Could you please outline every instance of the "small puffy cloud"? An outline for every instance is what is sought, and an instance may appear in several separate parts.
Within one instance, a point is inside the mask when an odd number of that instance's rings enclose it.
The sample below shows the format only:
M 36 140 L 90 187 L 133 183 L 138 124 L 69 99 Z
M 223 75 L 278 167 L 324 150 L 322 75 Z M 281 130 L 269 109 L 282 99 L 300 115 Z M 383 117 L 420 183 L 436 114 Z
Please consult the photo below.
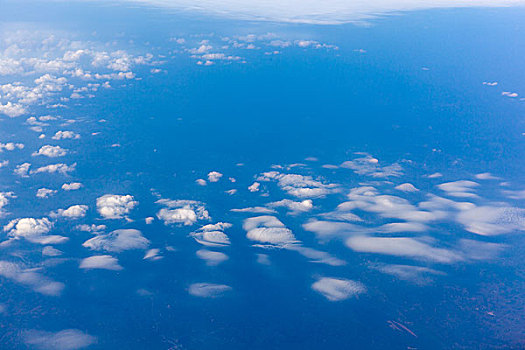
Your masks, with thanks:
M 400 165 L 396 163 L 389 165 L 385 166 L 381 166 L 378 160 L 367 154 L 361 154 L 365 157 L 358 158 L 350 161 L 346 161 L 340 165 L 343 168 L 347 168 L 353 170 L 356 174 L 361 175 L 365 175 L 378 178 L 393 177 L 400 177 L 403 173 L 403 169 Z
M 205 225 L 190 235 L 199 243 L 206 246 L 221 247 L 230 245 L 230 240 L 228 236 L 224 233 L 224 230 L 233 226 L 229 223 L 218 222 L 220 223 Z
M 35 271 L 35 269 L 27 269 L 18 264 L 5 261 L 0 261 L 0 276 L 11 280 L 15 282 L 30 288 L 41 294 L 51 296 L 59 296 L 64 288 L 64 284 L 59 282 L 54 281 L 46 277 Z
M 260 184 L 259 182 L 255 182 L 247 188 L 251 192 L 255 192 L 259 191 Z
M 207 182 L 203 179 L 198 179 L 195 181 L 198 185 L 202 186 L 206 186 L 207 184 Z
M 395 187 L 395 189 L 396 189 L 403 192 L 416 192 L 420 190 L 415 187 L 415 186 L 409 183 L 404 183 Z
M 36 197 L 41 198 L 47 198 L 55 194 L 58 191 L 46 188 L 41 188 L 37 190 Z
M 160 250 L 161 249 L 155 248 L 151 249 L 149 249 L 145 254 L 143 258 L 145 260 L 158 260 L 162 258 L 162 256 L 159 256 Z
M 232 290 L 231 286 L 221 284 L 203 283 L 195 283 L 190 286 L 188 290 L 189 294 L 198 297 L 208 298 L 212 298 L 221 296 L 227 292 Z
M 64 156 L 67 154 L 67 150 L 60 147 L 61 146 L 43 145 L 38 151 L 33 153 L 32 156 L 37 156 L 42 155 L 47 157 L 54 158 Z
M 201 249 L 196 252 L 197 257 L 201 259 L 206 261 L 207 265 L 211 266 L 215 266 L 227 260 L 228 260 L 228 256 L 226 254 L 219 252 L 212 251 L 205 249 Z
M 8 142 L 6 143 L 0 143 L 0 152 L 7 151 L 12 151 L 17 150 L 24 149 L 25 145 L 21 143 Z
M 291 195 L 300 198 L 311 198 L 322 197 L 328 194 L 333 193 L 338 191 L 336 184 L 326 184 L 320 181 L 315 180 L 310 176 L 305 176 L 297 174 L 284 174 L 274 171 L 262 173 L 262 175 L 256 180 L 261 181 L 277 181 L 279 187 Z
M 211 171 L 213 172 L 209 172 L 207 177 L 209 182 L 218 182 L 222 177 L 224 175 L 216 171 Z
M 164 222 L 165 225 L 174 224 L 192 225 L 199 220 L 209 220 L 210 218 L 208 212 L 202 203 L 200 202 L 188 200 L 165 200 L 163 199 L 156 202 L 167 207 L 159 210 L 157 217 Z
M 64 175 L 68 175 L 69 173 L 74 171 L 76 167 L 76 163 L 72 163 L 74 164 L 68 166 L 68 165 L 61 163 L 57 163 L 59 164 L 53 164 L 41 167 L 31 172 L 31 173 L 35 174 L 42 173 L 58 173 Z
M 106 234 L 100 234 L 90 239 L 83 243 L 84 247 L 94 250 L 101 250 L 119 253 L 128 250 L 140 249 L 145 250 L 149 245 L 149 240 L 145 238 L 139 230 L 133 229 L 119 229 Z
M 57 131 L 53 137 L 51 138 L 54 140 L 73 139 L 79 139 L 80 137 L 80 135 L 72 131 Z
M 64 183 L 61 188 L 66 191 L 76 190 L 80 189 L 83 185 L 81 183 L 77 182 L 72 182 L 70 183 Z
M 57 213 L 53 213 L 54 215 L 58 217 L 62 217 L 70 219 L 76 219 L 85 217 L 88 209 L 88 205 L 73 205 L 66 209 L 60 209 L 55 212 Z
M 121 195 L 107 194 L 100 197 L 96 199 L 97 210 L 101 216 L 107 219 L 117 219 L 124 218 L 139 202 L 135 201 L 133 196 L 129 195 Z
M 79 267 L 82 269 L 102 269 L 118 271 L 124 269 L 119 264 L 117 259 L 109 255 L 97 255 L 86 258 L 82 260 Z
M 46 244 L 56 244 L 63 243 L 69 239 L 66 237 L 55 235 L 46 235 L 53 229 L 53 223 L 47 218 L 19 218 L 11 221 L 4 227 L 4 231 L 7 232 L 10 237 L 17 239 L 23 238 L 33 243 Z
M 106 225 L 97 225 L 93 224 L 91 225 L 84 224 L 80 224 L 82 225 L 77 225 L 75 228 L 80 231 L 93 233 L 96 234 L 105 231 L 106 227 L 107 229 Z
M 246 235 L 248 239 L 261 243 L 276 245 L 284 245 L 297 242 L 291 230 L 285 227 L 283 223 L 274 216 L 261 216 L 249 218 L 244 221 L 243 228 L 247 231 Z
M 298 202 L 287 199 L 283 199 L 283 200 L 275 202 L 269 203 L 268 206 L 273 208 L 278 207 L 283 207 L 288 208 L 293 215 L 305 212 L 307 212 L 313 209 L 313 204 L 312 200 L 309 199 Z
M 76 350 L 85 348 L 95 343 L 96 342 L 96 338 L 77 329 L 66 329 L 58 332 L 49 332 L 38 330 L 31 330 L 24 332 L 23 337 L 25 344 L 31 347 L 42 350 Z
M 17 165 L 14 171 L 15 174 L 21 177 L 28 177 L 30 166 L 31 168 L 31 164 L 26 162 L 27 163 L 24 163 Z
M 13 103 L 9 101 L 5 104 L 0 104 L 0 114 L 2 114 L 6 115 L 11 118 L 20 116 L 27 113 L 27 109 L 22 105 L 21 104 Z
M 0 217 L 3 213 L 3 208 L 7 205 L 8 205 L 10 197 L 11 198 L 15 198 L 15 196 L 13 192 L 0 192 Z
M 312 289 L 317 292 L 321 294 L 325 297 L 330 301 L 342 301 L 366 292 L 366 287 L 362 283 L 355 281 L 346 279 L 323 277 L 312 284 Z
M 449 196 L 458 197 L 474 198 L 478 197 L 474 192 L 475 188 L 479 186 L 479 184 L 475 182 L 467 180 L 460 180 L 458 181 L 443 183 L 437 186 L 441 190 L 446 192 Z

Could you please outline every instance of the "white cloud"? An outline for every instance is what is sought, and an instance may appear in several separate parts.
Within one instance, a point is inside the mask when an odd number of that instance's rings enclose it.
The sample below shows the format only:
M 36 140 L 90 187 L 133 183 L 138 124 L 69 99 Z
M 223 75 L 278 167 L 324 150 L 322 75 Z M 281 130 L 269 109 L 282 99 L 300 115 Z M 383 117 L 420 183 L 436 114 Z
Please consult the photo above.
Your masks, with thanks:
M 58 191 L 46 188 L 41 188 L 37 190 L 36 197 L 41 198 L 47 198 L 56 193 Z
M 205 249 L 201 249 L 196 252 L 197 257 L 201 259 L 206 261 L 207 265 L 211 266 L 215 266 L 227 260 L 228 260 L 228 256 L 226 254 L 219 252 L 212 251 Z
M 440 189 L 446 192 L 450 196 L 457 197 L 461 197 L 474 198 L 478 197 L 474 192 L 475 188 L 479 186 L 479 184 L 475 182 L 467 180 L 460 180 L 458 181 L 443 183 L 437 186 Z
M 119 253 L 123 251 L 137 249 L 145 250 L 149 245 L 149 240 L 145 238 L 139 230 L 133 229 L 119 229 L 107 234 L 100 234 L 90 239 L 83 243 L 84 247 L 94 250 L 101 250 Z
M 246 219 L 244 222 L 243 227 L 247 232 L 247 238 L 253 241 L 275 245 L 284 245 L 297 242 L 291 230 L 285 227 L 283 223 L 273 216 L 260 216 Z
M 15 263 L 4 261 L 0 261 L 0 275 L 22 285 L 26 286 L 41 294 L 51 296 L 59 296 L 64 288 L 64 283 L 54 281 L 40 274 L 34 269 L 30 269 L 24 268 L 20 265 Z
M 35 156 L 41 155 L 52 158 L 60 157 L 64 156 L 68 153 L 66 149 L 64 149 L 59 146 L 43 145 L 38 151 L 33 153 L 32 155 Z
M 196 183 L 201 186 L 206 186 L 207 184 L 207 182 L 203 179 L 199 179 L 195 180 Z
M 8 142 L 6 143 L 0 143 L 0 152 L 7 151 L 12 151 L 18 149 L 24 149 L 25 145 L 21 143 Z
M 317 292 L 321 294 L 325 297 L 330 301 L 342 301 L 366 292 L 366 287 L 362 283 L 355 281 L 346 279 L 323 277 L 312 284 L 312 289 Z
M 72 131 L 57 131 L 53 137 L 52 138 L 53 140 L 72 139 L 79 139 L 80 137 L 80 135 Z
M 367 154 L 358 153 L 365 156 L 351 161 L 346 161 L 341 164 L 341 168 L 347 168 L 353 170 L 356 174 L 361 175 L 365 175 L 373 177 L 381 178 L 388 177 L 400 177 L 403 173 L 403 169 L 400 165 L 396 163 L 386 166 L 380 166 L 378 160 Z
M 82 184 L 78 182 L 72 182 L 70 183 L 64 183 L 61 188 L 66 191 L 77 190 L 81 188 L 82 186 Z
M 95 343 L 96 342 L 96 338 L 77 329 L 67 329 L 57 332 L 49 332 L 38 330 L 31 330 L 24 332 L 23 338 L 26 345 L 43 350 L 75 350 L 85 348 Z
M 323 197 L 328 194 L 338 192 L 337 185 L 333 184 L 326 184 L 320 181 L 315 180 L 310 176 L 305 176 L 297 174 L 284 174 L 274 171 L 262 173 L 262 175 L 256 180 L 261 181 L 271 181 L 273 180 L 278 182 L 278 186 L 289 194 L 296 197 L 303 198 L 310 198 Z
M 9 101 L 5 104 L 0 104 L 0 114 L 4 114 L 11 118 L 16 117 L 23 115 L 27 113 L 27 109 L 23 106 L 20 104 L 13 103 Z
M 289 209 L 292 215 L 293 215 L 310 211 L 313 209 L 313 204 L 312 200 L 309 199 L 298 202 L 287 199 L 283 199 L 283 200 L 275 202 L 269 203 L 268 206 L 271 207 L 285 207 Z
M 419 191 L 415 186 L 409 183 L 404 183 L 395 187 L 395 189 L 405 192 L 415 192 Z
M 407 0 L 346 1 L 336 0 L 319 1 L 311 0 L 289 0 L 279 1 L 255 0 L 247 6 L 246 2 L 238 0 L 201 0 L 197 7 L 192 0 L 148 0 L 144 3 L 151 5 L 188 11 L 195 11 L 222 17 L 253 21 L 253 20 L 277 22 L 323 24 L 336 24 L 365 21 L 375 17 L 395 13 L 436 8 L 481 7 L 500 7 L 523 4 L 523 0 L 477 0 L 473 1 L 461 0 L 433 0 L 429 1 Z M 137 2 L 137 0 L 128 0 L 132 2 Z
M 216 171 L 211 171 L 213 172 L 209 172 L 207 177 L 209 182 L 218 182 L 222 177 L 224 175 Z
M 272 214 L 277 212 L 273 209 L 272 209 L 265 207 L 255 206 L 257 207 L 237 208 L 236 208 L 229 210 L 233 212 L 248 213 L 267 214 Z
M 53 164 L 45 166 L 39 168 L 34 171 L 31 171 L 32 174 L 43 173 L 58 173 L 63 175 L 67 175 L 71 172 L 73 172 L 76 168 L 76 163 L 72 163 L 74 164 L 68 166 L 68 165 L 61 163 L 57 163 L 59 164 Z
M 168 200 L 162 199 L 156 202 L 167 207 L 168 208 L 163 208 L 157 213 L 157 217 L 165 223 L 163 224 L 175 224 L 192 225 L 199 220 L 209 220 L 210 218 L 208 213 L 203 204 L 197 201 L 185 200 Z
M 23 238 L 33 243 L 46 244 L 56 244 L 63 243 L 69 239 L 66 237 L 55 235 L 46 235 L 53 229 L 53 223 L 47 218 L 20 218 L 12 220 L 6 225 L 4 227 L 4 231 L 7 232 L 10 237 L 17 239 Z
M 525 231 L 525 209 L 505 206 L 481 206 L 462 211 L 458 213 L 456 220 L 465 227 L 466 230 L 473 233 L 485 236 L 490 236 L 504 234 L 521 231 Z
M 206 225 L 202 227 L 198 230 L 190 234 L 198 243 L 206 246 L 219 247 L 226 246 L 230 245 L 230 239 L 223 231 L 228 228 L 232 226 L 232 224 L 219 222 L 219 223 L 211 225 Z
M 29 163 L 24 163 L 17 165 L 14 171 L 15 174 L 21 177 L 28 177 L 29 170 L 31 166 L 31 164 Z
M 382 254 L 433 261 L 441 263 L 451 263 L 462 259 L 458 254 L 446 249 L 433 247 L 416 239 L 404 237 L 378 237 L 357 236 L 346 239 L 346 245 L 355 251 L 365 253 L 369 253 Z
M 119 264 L 117 259 L 109 255 L 97 255 L 86 258 L 82 260 L 79 267 L 82 269 L 103 269 L 116 271 L 124 269 Z
M 51 246 L 44 246 L 42 250 L 42 254 L 43 256 L 47 256 L 54 257 L 62 255 L 62 251 L 59 250 Z
M 255 182 L 247 188 L 251 192 L 257 192 L 259 191 L 260 183 L 256 182 Z
M 107 219 L 118 219 L 123 218 L 130 213 L 132 209 L 138 205 L 138 202 L 134 200 L 134 197 L 130 195 L 121 195 L 107 194 L 100 197 L 96 199 L 97 210 L 101 216 Z
M 53 213 L 54 215 L 70 219 L 76 219 L 85 217 L 88 209 L 88 205 L 73 205 L 66 209 L 60 209 L 55 212 L 57 213 Z
M 188 293 L 194 296 L 208 298 L 212 298 L 221 296 L 225 293 L 233 289 L 229 286 L 221 284 L 203 283 L 195 283 L 189 286 Z

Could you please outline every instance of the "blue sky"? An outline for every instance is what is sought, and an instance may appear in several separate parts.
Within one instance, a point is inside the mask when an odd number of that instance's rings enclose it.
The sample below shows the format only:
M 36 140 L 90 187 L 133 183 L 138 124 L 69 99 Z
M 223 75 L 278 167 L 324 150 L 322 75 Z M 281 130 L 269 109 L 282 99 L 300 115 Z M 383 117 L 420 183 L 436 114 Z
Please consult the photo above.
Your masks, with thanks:
M 520 1 L 477 2 L 445 1 L 308 2 L 299 6 L 293 1 L 244 4 L 236 1 L 200 2 L 198 8 L 190 2 L 1 2 L 0 22 L 0 281 L 1 348 L 10 349 L 181 349 L 456 348 L 517 348 L 523 345 L 522 247 L 525 228 L 524 141 L 524 12 Z

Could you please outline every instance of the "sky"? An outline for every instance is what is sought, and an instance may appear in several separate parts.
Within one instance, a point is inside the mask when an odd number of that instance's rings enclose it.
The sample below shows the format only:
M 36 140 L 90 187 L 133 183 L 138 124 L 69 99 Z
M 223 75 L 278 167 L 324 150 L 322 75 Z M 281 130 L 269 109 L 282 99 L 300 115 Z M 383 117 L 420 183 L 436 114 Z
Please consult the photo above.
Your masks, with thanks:
M 523 257 L 525 222 L 525 127 L 524 24 L 522 1 L 306 1 L 213 1 L 22 1 L 0 0 L 0 348 L 5 349 L 366 349 L 521 348 L 525 345 Z

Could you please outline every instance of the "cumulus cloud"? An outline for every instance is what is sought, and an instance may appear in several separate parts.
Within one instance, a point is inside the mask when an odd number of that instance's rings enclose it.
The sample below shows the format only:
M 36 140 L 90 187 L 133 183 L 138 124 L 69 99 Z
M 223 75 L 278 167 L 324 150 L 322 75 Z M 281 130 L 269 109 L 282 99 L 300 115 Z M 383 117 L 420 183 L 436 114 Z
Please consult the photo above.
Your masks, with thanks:
M 117 271 L 124 269 L 120 266 L 117 259 L 109 255 L 97 255 L 86 258 L 82 260 L 79 267 L 82 269 L 103 269 Z
M 37 190 L 36 197 L 41 198 L 47 198 L 55 194 L 58 191 L 46 188 L 41 188 Z
M 211 298 L 218 297 L 223 295 L 227 292 L 232 290 L 231 286 L 221 284 L 203 283 L 195 283 L 189 286 L 188 292 L 192 295 L 198 297 Z
M 149 240 L 145 238 L 139 230 L 133 229 L 119 229 L 106 234 L 100 234 L 90 239 L 83 243 L 84 247 L 94 250 L 101 250 L 119 253 L 126 250 L 141 249 L 145 250 L 149 245 Z
M 51 296 L 59 296 L 64 288 L 64 283 L 54 281 L 37 272 L 37 270 L 25 268 L 18 264 L 12 262 L 0 261 L 0 276 L 11 280 L 15 282 L 30 288 L 41 294 Z
M 0 104 L 0 113 L 12 118 L 14 117 L 18 117 L 27 113 L 27 110 L 23 105 L 19 104 L 13 103 L 9 101 L 5 104 Z
M 277 181 L 279 187 L 290 195 L 301 198 L 313 198 L 326 196 L 327 194 L 334 193 L 338 191 L 337 185 L 333 184 L 326 184 L 320 181 L 315 180 L 310 176 L 305 176 L 298 174 L 283 174 L 276 171 L 269 172 L 265 172 L 256 180 L 261 181 Z
M 221 247 L 230 245 L 230 240 L 228 236 L 224 233 L 224 230 L 233 226 L 229 223 L 218 222 L 220 223 L 205 225 L 190 235 L 199 243 L 206 246 L 217 247 Z
M 72 131 L 57 131 L 53 137 L 51 138 L 54 140 L 73 139 L 79 139 L 80 137 L 80 135 Z
M 78 182 L 72 182 L 70 183 L 64 183 L 61 188 L 66 191 L 78 190 L 79 189 L 82 187 L 82 184 Z
M 259 182 L 255 182 L 247 188 L 251 192 L 258 192 L 259 190 L 260 184 Z
M 74 171 L 76 168 L 76 163 L 72 163 L 74 164 L 68 166 L 68 165 L 61 163 L 57 163 L 59 164 L 53 164 L 41 167 L 33 171 L 31 171 L 32 174 L 45 173 L 51 173 L 49 174 L 58 173 L 64 175 L 69 175 L 69 173 Z
M 88 205 L 73 205 L 66 209 L 60 209 L 53 213 L 53 216 L 61 217 L 71 219 L 76 219 L 85 217 L 88 209 Z
M 246 219 L 244 222 L 243 227 L 247 232 L 247 238 L 256 242 L 275 245 L 284 245 L 297 242 L 291 230 L 285 227 L 283 223 L 274 216 L 259 216 Z
M 61 146 L 44 145 L 36 152 L 35 152 L 31 155 L 36 156 L 37 156 L 41 155 L 52 158 L 61 157 L 66 155 L 67 154 L 67 150 L 60 147 Z
M 216 171 L 213 171 L 208 173 L 208 181 L 211 182 L 218 182 L 222 177 L 224 175 Z
M 298 202 L 287 199 L 283 199 L 283 200 L 275 202 L 269 203 L 268 206 L 273 208 L 278 207 L 284 207 L 289 209 L 290 210 L 290 214 L 295 215 L 301 213 L 307 212 L 313 209 L 313 204 L 312 200 L 309 199 Z
M 47 235 L 53 229 L 53 223 L 47 218 L 20 218 L 12 220 L 4 227 L 4 231 L 8 233 L 8 236 L 17 239 L 23 238 L 33 243 L 46 244 L 56 244 L 63 243 L 69 239 L 66 237 L 55 235 Z
M 121 195 L 107 194 L 100 197 L 96 199 L 97 210 L 101 216 L 107 219 L 118 219 L 123 218 L 130 213 L 132 209 L 138 205 L 138 202 L 134 200 L 134 197 L 130 195 Z
M 409 183 L 404 183 L 395 187 L 395 189 L 400 190 L 398 191 L 409 192 L 415 192 L 419 191 L 415 186 Z
M 21 143 L 16 143 L 12 142 L 2 143 L 0 141 L 0 152 L 7 151 L 12 151 L 17 150 L 24 149 L 25 145 Z
M 96 338 L 77 329 L 65 329 L 57 332 L 49 332 L 38 330 L 30 330 L 23 333 L 23 338 L 26 345 L 43 350 L 74 350 L 86 348 L 96 342 Z
M 382 166 L 379 164 L 379 160 L 367 154 L 360 154 L 365 156 L 350 161 L 346 161 L 341 164 L 341 168 L 347 168 L 353 170 L 356 174 L 361 175 L 365 175 L 373 177 L 381 178 L 388 177 L 400 177 L 403 173 L 403 169 L 400 165 L 396 163 L 386 166 Z
M 356 281 L 345 279 L 338 278 L 322 277 L 312 284 L 312 289 L 325 297 L 330 301 L 342 301 L 366 292 L 366 287 L 361 283 Z
M 157 217 L 167 225 L 174 224 L 192 225 L 199 220 L 209 220 L 210 218 L 208 212 L 201 202 L 188 200 L 172 200 L 162 199 L 155 202 L 164 206 L 167 208 L 163 208 L 157 213 Z

